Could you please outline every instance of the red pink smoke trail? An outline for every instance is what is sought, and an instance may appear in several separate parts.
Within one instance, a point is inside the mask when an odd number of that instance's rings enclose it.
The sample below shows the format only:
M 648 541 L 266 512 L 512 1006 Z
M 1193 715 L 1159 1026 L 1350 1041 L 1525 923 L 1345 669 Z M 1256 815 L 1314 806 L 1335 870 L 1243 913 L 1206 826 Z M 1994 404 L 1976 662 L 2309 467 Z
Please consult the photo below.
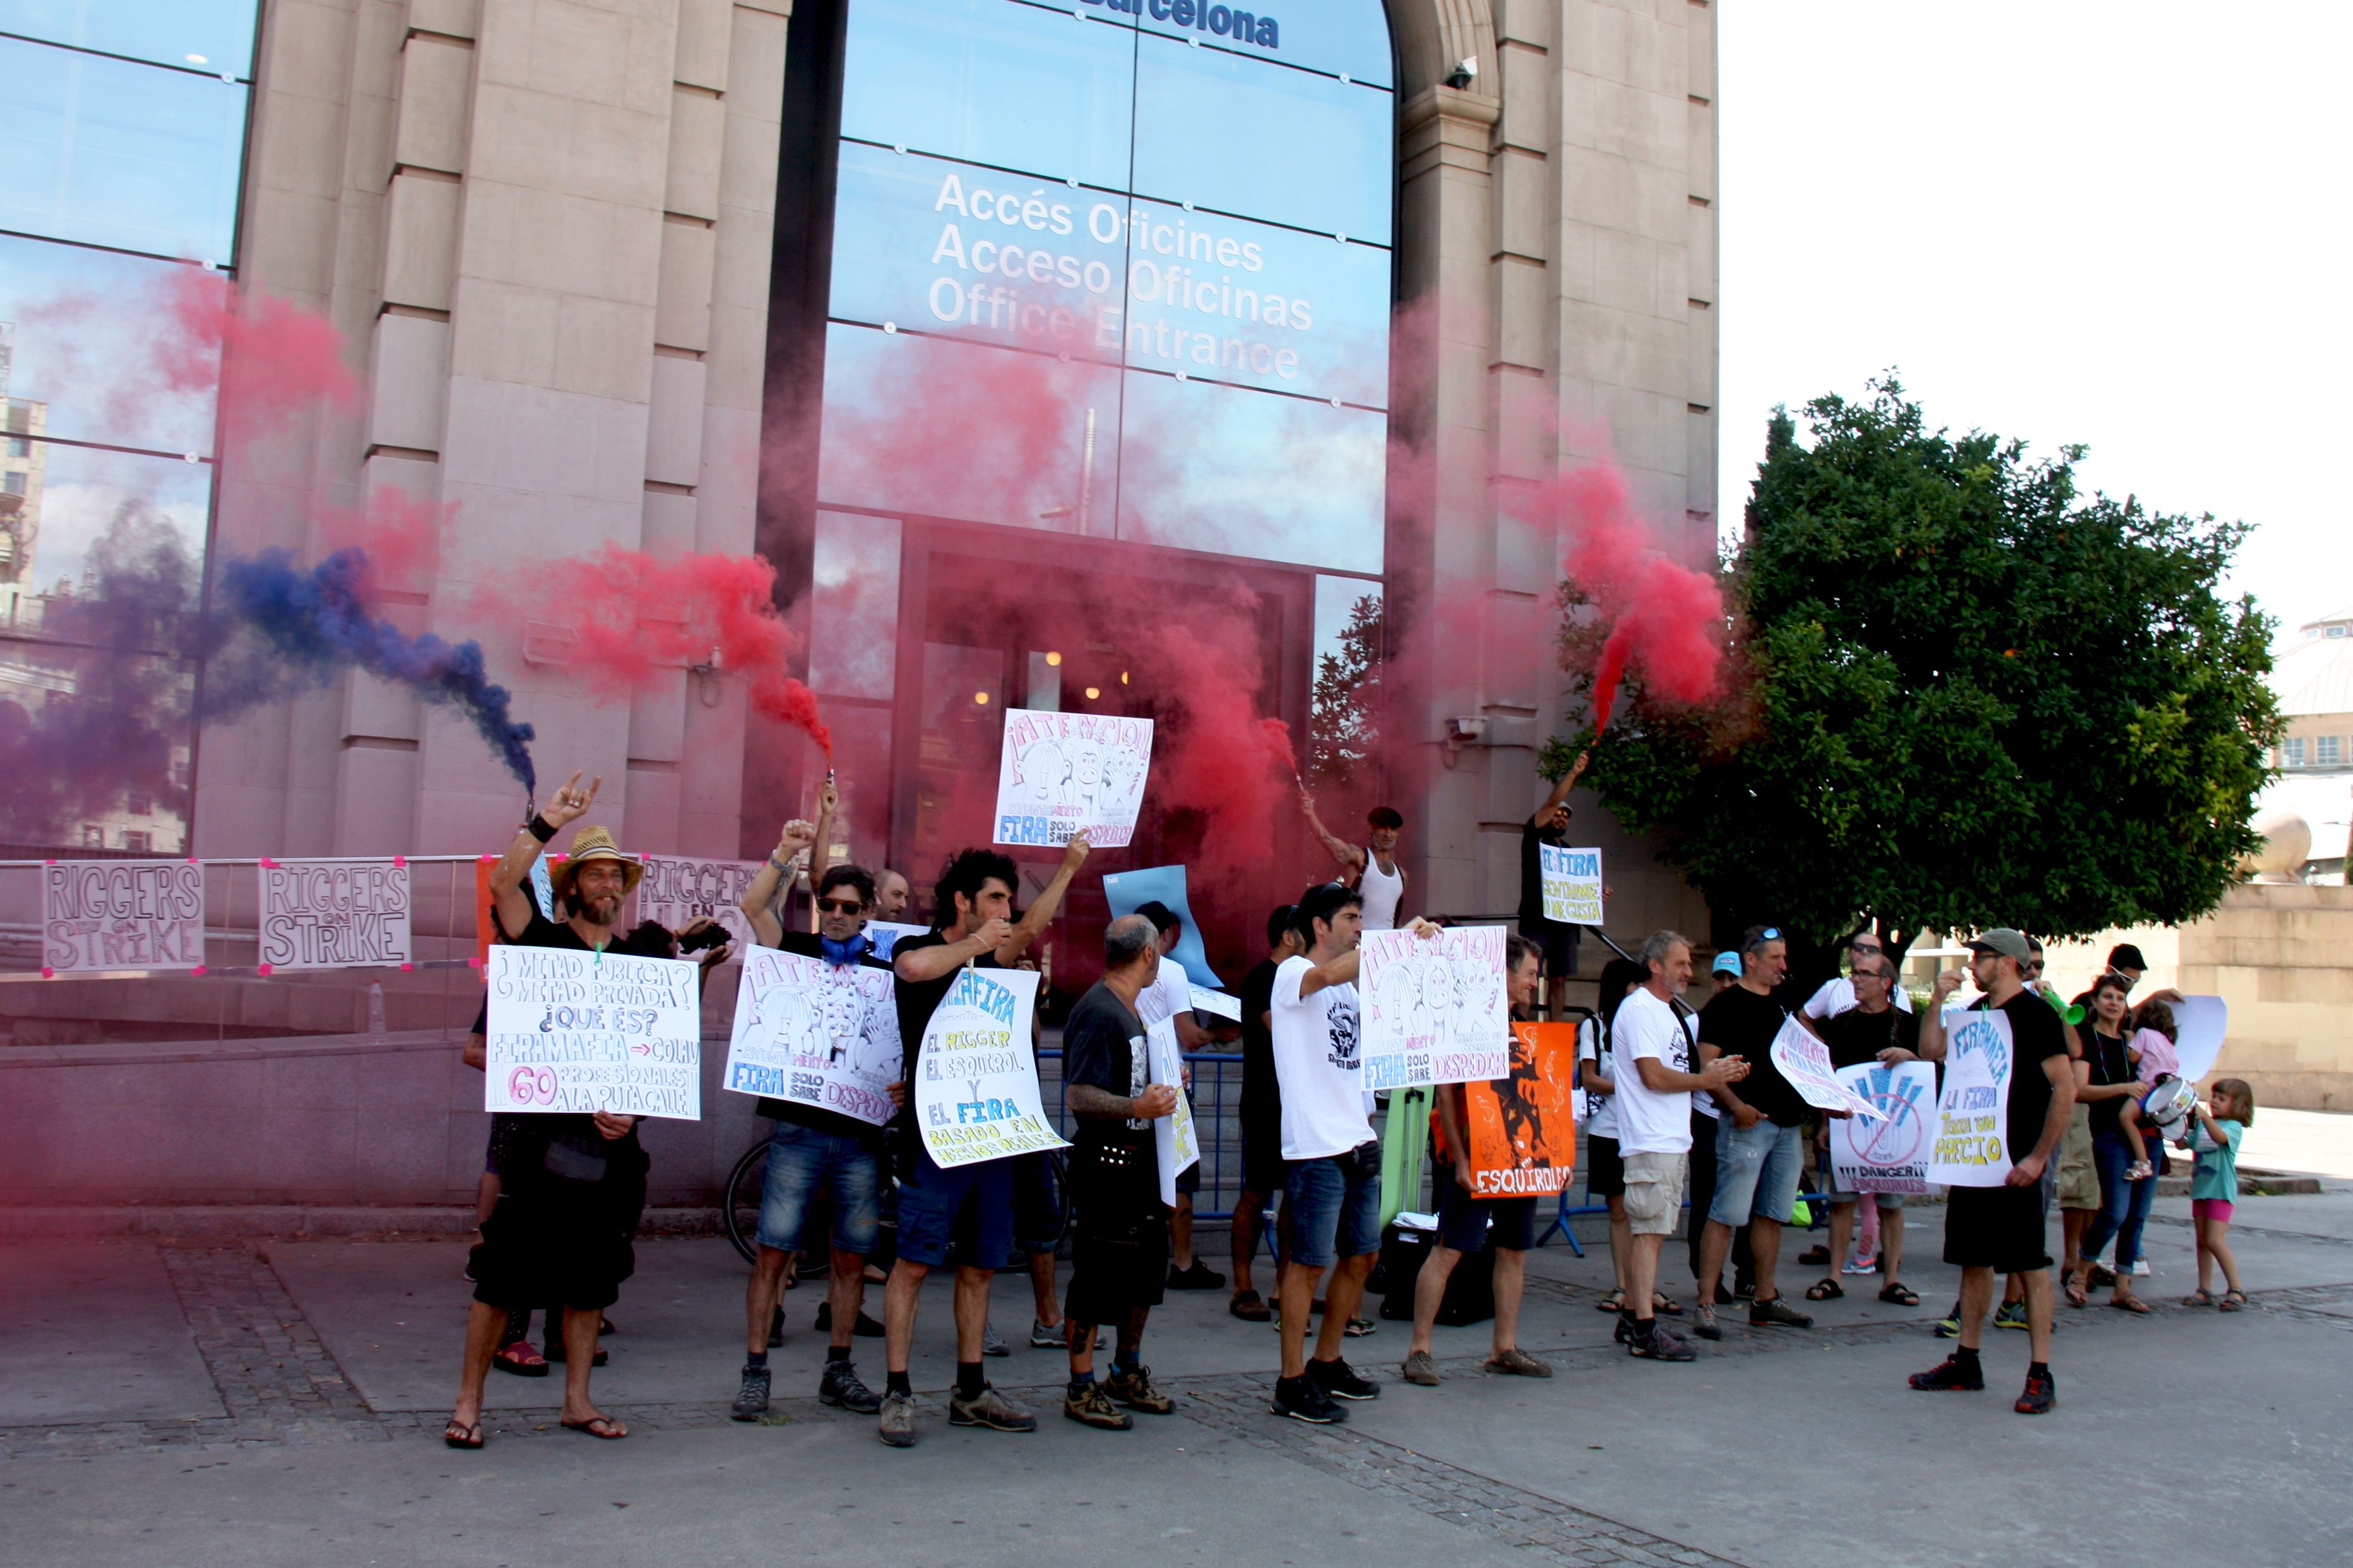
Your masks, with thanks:
M 171 330 L 159 339 L 154 349 L 154 368 L 163 391 L 178 395 L 200 392 L 218 382 L 222 431 L 231 447 L 262 436 L 320 402 L 348 412 L 362 403 L 361 388 L 343 360 L 342 336 L 328 320 L 280 297 L 238 289 L 219 273 L 178 267 L 168 273 L 163 286 Z
M 1539 491 L 1537 505 L 1556 517 L 1566 535 L 1564 573 L 1610 626 L 1594 671 L 1593 710 L 1596 734 L 1608 724 L 1624 672 L 1630 666 L 1640 668 L 1647 691 L 1668 702 L 1689 705 L 1704 701 L 1716 691 L 1721 669 L 1724 607 L 1714 579 L 1665 555 L 1632 509 L 1627 477 L 1605 458 L 1570 469 Z

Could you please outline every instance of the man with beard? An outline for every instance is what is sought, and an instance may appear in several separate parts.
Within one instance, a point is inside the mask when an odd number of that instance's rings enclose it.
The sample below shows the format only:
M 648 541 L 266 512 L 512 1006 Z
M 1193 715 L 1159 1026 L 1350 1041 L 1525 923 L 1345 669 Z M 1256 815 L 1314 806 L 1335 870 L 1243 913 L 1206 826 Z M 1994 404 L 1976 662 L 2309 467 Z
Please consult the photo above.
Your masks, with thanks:
M 1556 1019 L 1565 1016 L 1567 983 L 1577 969 L 1580 926 L 1546 919 L 1543 905 L 1540 846 L 1564 847 L 1573 812 L 1566 801 L 1589 763 L 1590 749 L 1580 752 L 1567 771 L 1552 786 L 1546 797 L 1524 826 L 1521 850 L 1521 889 L 1518 917 L 1519 933 L 1539 948 L 1545 973 L 1548 1016 Z
M 501 1188 L 496 1208 L 483 1223 L 458 1400 L 444 1435 L 449 1447 L 480 1447 L 482 1385 L 511 1312 L 546 1303 L 559 1309 L 566 1386 L 560 1423 L 602 1439 L 623 1438 L 628 1429 L 599 1410 L 588 1394 L 602 1314 L 635 1268 L 631 1239 L 644 1202 L 647 1160 L 636 1138 L 636 1117 L 601 1112 L 518 1116 L 499 1148 Z M 503 938 L 513 944 L 670 958 L 679 951 L 671 933 L 648 921 L 617 942 L 612 929 L 624 901 L 642 876 L 641 862 L 622 854 L 603 826 L 585 827 L 573 838 L 569 857 L 551 873 L 552 909 L 569 912 L 560 923 L 542 914 L 525 886 L 545 844 L 592 805 L 602 778 L 581 789 L 577 772 L 519 833 L 491 874 L 492 910 Z M 702 978 L 729 954 L 723 942 L 702 955 Z

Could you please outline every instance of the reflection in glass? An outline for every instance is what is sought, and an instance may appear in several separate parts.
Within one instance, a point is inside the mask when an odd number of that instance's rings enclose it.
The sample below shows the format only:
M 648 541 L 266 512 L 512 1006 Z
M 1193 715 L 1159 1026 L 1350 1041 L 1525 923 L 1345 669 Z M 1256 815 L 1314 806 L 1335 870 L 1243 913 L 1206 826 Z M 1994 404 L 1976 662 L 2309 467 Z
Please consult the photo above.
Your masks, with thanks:
M 893 694 L 901 551 L 901 524 L 893 519 L 821 511 L 817 515 L 812 578 L 809 685 L 819 694 L 890 700 Z
M 256 0 L 0 0 L 0 31 L 164 64 L 249 77 L 258 10 Z
M 34 239 L 0 236 L 0 322 L 13 325 L 11 365 L 0 378 L 0 391 L 43 406 L 46 429 L 51 436 L 178 453 L 212 454 L 216 395 L 210 377 L 197 392 L 180 394 L 164 391 L 152 373 L 155 345 L 179 337 L 168 326 L 165 285 L 184 265 Z
M 828 325 L 818 498 L 822 504 L 949 517 L 1057 531 L 1105 533 L 1114 481 L 1120 373 L 1112 368 L 939 338 Z
M 232 254 L 248 89 L 241 85 L 0 37 L 0 227 L 174 258 L 229 262 Z
M 1388 93 L 1209 49 L 1190 47 L 1147 34 L 1138 35 L 1134 193 L 1318 231 L 1389 244 L 1393 180 L 1393 98 Z
M 1383 591 L 1378 581 L 1319 574 L 1315 579 L 1314 606 L 1314 678 L 1312 685 L 1308 773 L 1313 784 L 1345 783 L 1375 765 L 1379 753 L 1378 720 L 1382 709 L 1380 679 L 1384 647 Z
M 926 868 L 942 864 L 961 844 L 957 836 L 976 821 L 987 822 L 993 809 L 998 752 L 1004 729 L 1008 655 L 1005 649 L 927 641 L 924 646 L 913 864 Z
M 1119 190 L 1128 184 L 1134 35 L 1126 26 L 1073 19 L 1071 12 L 993 0 L 851 0 L 846 57 L 841 135 Z
M 1137 25 L 1145 31 L 1193 41 L 1250 58 L 1277 61 L 1292 67 L 1346 76 L 1379 87 L 1393 87 L 1393 68 L 1386 14 L 1379 0 L 1274 0 L 1234 5 L 1213 0 L 1139 0 Z M 1234 15 L 1238 11 L 1252 18 L 1247 39 Z
M 179 591 L 174 552 L 187 563 L 189 604 L 207 534 L 211 470 L 208 465 L 33 441 L 26 460 L 8 460 L 5 467 L 37 472 L 26 507 L 16 517 L 14 582 L 0 591 L 10 597 L 16 631 L 38 630 L 46 611 L 66 602 Z M 122 542 L 127 539 L 147 541 L 132 550 Z M 0 621 L 11 621 L 10 611 L 0 611 Z
M 1376 575 L 1383 571 L 1383 508 L 1387 421 L 1382 414 L 1199 382 L 1130 373 L 1124 391 L 1118 537 L 1155 545 L 1324 566 Z

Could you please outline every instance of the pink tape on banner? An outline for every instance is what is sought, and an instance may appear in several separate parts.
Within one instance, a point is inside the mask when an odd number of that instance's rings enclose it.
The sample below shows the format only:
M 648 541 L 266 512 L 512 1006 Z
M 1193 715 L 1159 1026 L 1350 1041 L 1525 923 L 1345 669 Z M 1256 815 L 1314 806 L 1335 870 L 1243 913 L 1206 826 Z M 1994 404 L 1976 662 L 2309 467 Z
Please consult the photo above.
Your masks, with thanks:
M 404 962 L 397 966 L 401 972 L 411 972 L 415 968 L 412 963 Z
M 278 868 L 278 863 L 270 858 L 265 856 L 259 858 L 259 866 L 267 868 Z
M 193 967 L 189 972 L 194 975 L 201 976 L 207 973 L 207 966 L 199 964 Z
M 392 859 L 392 863 L 395 868 L 405 868 L 407 864 L 405 856 L 396 855 Z
M 273 973 L 274 965 L 264 962 L 257 966 L 257 973 L 265 976 Z
M 55 977 L 56 972 L 52 967 L 45 965 L 40 969 L 40 974 L 45 979 Z M 48 862 L 53 865 L 56 862 Z

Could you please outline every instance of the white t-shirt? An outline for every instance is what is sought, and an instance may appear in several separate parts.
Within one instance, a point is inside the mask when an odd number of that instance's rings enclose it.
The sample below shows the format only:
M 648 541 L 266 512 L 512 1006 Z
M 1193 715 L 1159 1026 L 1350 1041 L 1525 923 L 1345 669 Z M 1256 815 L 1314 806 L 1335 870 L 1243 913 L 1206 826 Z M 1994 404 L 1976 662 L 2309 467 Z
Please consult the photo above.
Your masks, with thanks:
M 1647 1056 L 1677 1071 L 1691 1072 L 1696 1044 L 1696 1015 L 1679 1020 L 1669 1005 L 1645 987 L 1636 987 L 1620 1005 L 1611 1026 L 1611 1045 L 1621 1154 L 1687 1152 L 1692 1146 L 1691 1111 L 1694 1096 L 1684 1089 L 1661 1093 L 1646 1087 L 1634 1063 Z
M 1396 915 L 1400 905 L 1404 888 L 1404 878 L 1401 868 L 1394 872 L 1383 872 L 1375 851 L 1368 846 L 1365 848 L 1366 860 L 1356 886 L 1362 903 L 1362 929 L 1368 931 L 1396 929 Z
M 1315 965 L 1305 956 L 1293 956 L 1279 966 L 1272 986 L 1270 1013 L 1273 1060 L 1281 1090 L 1282 1157 L 1293 1161 L 1341 1155 L 1373 1138 L 1363 1085 L 1357 990 L 1353 984 L 1327 986 L 1302 998 L 1302 981 Z
M 1139 992 L 1135 1012 L 1140 1019 L 1149 1029 L 1179 1014 L 1192 1010 L 1189 977 L 1183 966 L 1164 953 L 1159 959 L 1154 984 Z
M 1600 1019 L 1588 1017 L 1578 1024 L 1577 1054 L 1582 1079 L 1588 1083 L 1596 1072 L 1606 1077 L 1613 1076 L 1610 1052 L 1603 1041 Z M 1599 1094 L 1581 1089 L 1578 1122 L 1585 1136 L 1616 1139 L 1619 1133 L 1615 1094 Z
M 1852 1009 L 1859 1005 L 1852 980 L 1846 976 L 1838 976 L 1825 983 L 1803 1005 L 1802 1011 L 1805 1016 L 1820 1021 Z M 1913 1003 L 1907 991 L 1899 984 L 1893 987 L 1893 1002 L 1897 1008 L 1907 1013 L 1913 1011 Z

